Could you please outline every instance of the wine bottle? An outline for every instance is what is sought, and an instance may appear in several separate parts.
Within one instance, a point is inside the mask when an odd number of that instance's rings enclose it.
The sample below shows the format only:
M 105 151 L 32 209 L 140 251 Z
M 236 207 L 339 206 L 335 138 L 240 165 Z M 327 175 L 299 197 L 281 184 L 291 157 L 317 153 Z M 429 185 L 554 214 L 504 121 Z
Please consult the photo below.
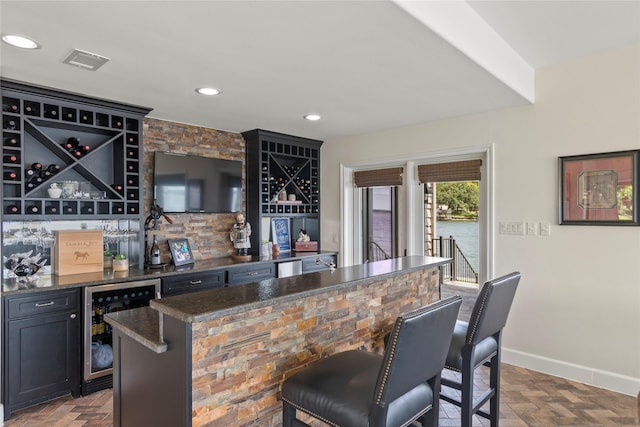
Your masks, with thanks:
M 161 264 L 160 253 L 160 249 L 158 244 L 157 237 L 158 236 L 154 235 L 153 243 L 151 249 L 150 257 L 150 261 L 151 265 L 157 265 Z
M 27 214 L 36 214 L 40 213 L 40 207 L 36 205 L 28 205 L 25 210 Z
M 120 193 L 123 191 L 123 186 L 119 184 L 113 184 L 112 187 L 114 190 Z
M 74 214 L 76 213 L 76 209 L 75 205 L 71 204 L 66 204 L 68 205 L 63 206 L 63 213 L 66 214 Z
M 52 164 L 47 167 L 47 171 L 49 171 L 52 175 L 58 173 L 60 170 L 61 169 L 59 165 L 55 164 Z
M 78 148 L 80 145 L 80 139 L 76 137 L 69 137 L 65 143 L 65 148 L 68 150 L 70 150 Z
M 11 112 L 13 113 L 17 113 L 19 109 L 19 105 L 14 102 L 6 106 L 5 111 Z
M 30 180 L 30 182 L 36 185 L 36 186 L 40 184 L 44 181 L 42 177 L 38 174 L 35 174 Z
M 42 170 L 43 167 L 41 163 L 37 162 L 33 163 L 32 162 L 31 169 L 33 169 L 34 171 L 38 171 Z
M 4 128 L 7 130 L 15 130 L 16 128 L 16 122 L 13 120 L 7 120 L 9 121 L 5 121 Z
M 14 155 L 5 155 L 4 158 L 4 162 L 7 163 L 17 163 L 18 157 Z
M 8 214 L 19 214 L 20 212 L 20 210 L 18 206 L 16 205 L 8 205 L 5 209 L 5 213 Z
M 82 154 L 88 154 L 91 148 L 89 145 L 84 145 L 80 147 Z
M 92 206 L 83 206 L 81 209 L 81 213 L 84 214 L 92 214 L 94 211 Z
M 4 179 L 9 180 L 16 180 L 17 178 L 17 176 L 16 172 L 12 171 L 6 171 L 8 172 L 4 172 L 3 177 L 4 175 Z
M 17 138 L 13 137 L 8 137 L 10 138 L 5 138 L 5 140 L 4 141 L 6 146 L 16 147 L 19 145 L 18 140 Z
M 135 186 L 135 180 L 133 178 L 129 177 L 128 179 L 127 177 L 127 185 L 130 186 Z
M 81 158 L 83 154 L 81 150 L 79 149 L 73 149 L 75 150 L 71 150 L 71 154 L 75 157 L 79 159 L 80 158 Z
M 45 209 L 45 213 L 48 214 L 58 214 L 58 207 L 56 206 L 46 206 Z
M 26 169 L 25 172 L 25 177 L 29 179 L 35 176 L 36 174 L 36 172 L 32 169 Z
M 28 192 L 32 190 L 36 187 L 36 184 L 29 181 L 25 185 L 26 191 Z

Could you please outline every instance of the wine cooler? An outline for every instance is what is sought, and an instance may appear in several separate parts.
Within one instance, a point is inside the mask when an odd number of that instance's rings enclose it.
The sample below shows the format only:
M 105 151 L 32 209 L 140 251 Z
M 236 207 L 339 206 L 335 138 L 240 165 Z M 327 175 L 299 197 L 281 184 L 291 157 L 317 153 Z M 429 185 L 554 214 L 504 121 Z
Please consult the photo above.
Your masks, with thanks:
M 160 297 L 160 279 L 155 279 L 148 280 L 86 287 L 84 297 L 84 321 L 83 342 L 84 356 L 83 377 L 81 393 L 85 395 L 101 390 L 112 387 L 112 374 L 113 352 L 111 326 L 104 321 L 104 315 L 113 312 L 147 306 L 152 299 Z

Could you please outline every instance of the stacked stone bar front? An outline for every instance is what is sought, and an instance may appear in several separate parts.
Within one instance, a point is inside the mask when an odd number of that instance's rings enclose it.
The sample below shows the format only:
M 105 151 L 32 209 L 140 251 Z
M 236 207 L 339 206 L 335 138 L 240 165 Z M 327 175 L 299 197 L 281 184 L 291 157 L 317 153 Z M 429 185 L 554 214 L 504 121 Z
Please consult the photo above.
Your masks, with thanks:
M 439 270 L 437 266 L 427 266 L 423 269 L 409 272 L 398 272 L 395 276 L 366 282 L 349 287 L 287 301 L 207 321 L 192 323 L 192 426 L 281 426 L 281 403 L 278 399 L 279 386 L 285 378 L 317 360 L 337 352 L 354 349 L 380 351 L 382 338 L 400 314 L 430 303 L 439 299 Z

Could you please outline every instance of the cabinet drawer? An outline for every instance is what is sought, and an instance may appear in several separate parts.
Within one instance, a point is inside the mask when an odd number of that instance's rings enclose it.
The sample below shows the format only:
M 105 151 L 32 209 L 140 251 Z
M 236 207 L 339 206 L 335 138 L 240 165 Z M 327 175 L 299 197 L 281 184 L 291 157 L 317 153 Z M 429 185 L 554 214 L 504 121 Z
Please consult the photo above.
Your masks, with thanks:
M 162 278 L 162 295 L 173 295 L 220 287 L 224 287 L 224 271 L 212 271 L 210 272 L 194 273 Z
M 315 271 L 326 270 L 330 268 L 321 262 L 317 264 L 316 260 L 319 259 L 323 261 L 327 264 L 332 263 L 337 267 L 337 257 L 333 255 L 319 255 L 314 257 L 303 259 L 302 268 L 303 274 L 306 273 Z
M 275 277 L 276 275 L 275 264 L 271 263 L 248 267 L 242 267 L 228 270 L 228 284 L 233 285 L 254 282 Z
M 77 310 L 78 306 L 78 294 L 77 290 L 68 291 L 50 292 L 33 294 L 26 296 L 22 296 L 8 297 L 8 318 L 11 319 L 35 315 L 44 314 L 68 310 Z

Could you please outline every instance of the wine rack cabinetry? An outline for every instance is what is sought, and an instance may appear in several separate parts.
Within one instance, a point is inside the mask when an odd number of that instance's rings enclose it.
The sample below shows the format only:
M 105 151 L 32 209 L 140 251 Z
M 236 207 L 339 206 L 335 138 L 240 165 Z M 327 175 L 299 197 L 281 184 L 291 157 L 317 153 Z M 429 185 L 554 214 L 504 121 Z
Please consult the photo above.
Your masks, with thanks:
M 269 240 L 270 217 L 290 217 L 290 229 L 294 241 L 300 228 L 305 228 L 313 241 L 319 241 L 320 187 L 320 155 L 321 141 L 262 130 L 253 130 L 242 134 L 246 143 L 247 165 L 247 217 L 252 227 L 252 249 L 254 253 L 259 253 L 261 241 Z
M 50 89 L 35 87 L 12 81 L 2 80 L 2 162 L 3 217 L 8 220 L 111 218 L 131 219 L 140 217 L 142 210 L 142 179 L 140 174 L 142 158 L 142 119 L 151 109 L 94 99 Z M 59 195 L 48 191 L 53 185 L 61 190 Z

